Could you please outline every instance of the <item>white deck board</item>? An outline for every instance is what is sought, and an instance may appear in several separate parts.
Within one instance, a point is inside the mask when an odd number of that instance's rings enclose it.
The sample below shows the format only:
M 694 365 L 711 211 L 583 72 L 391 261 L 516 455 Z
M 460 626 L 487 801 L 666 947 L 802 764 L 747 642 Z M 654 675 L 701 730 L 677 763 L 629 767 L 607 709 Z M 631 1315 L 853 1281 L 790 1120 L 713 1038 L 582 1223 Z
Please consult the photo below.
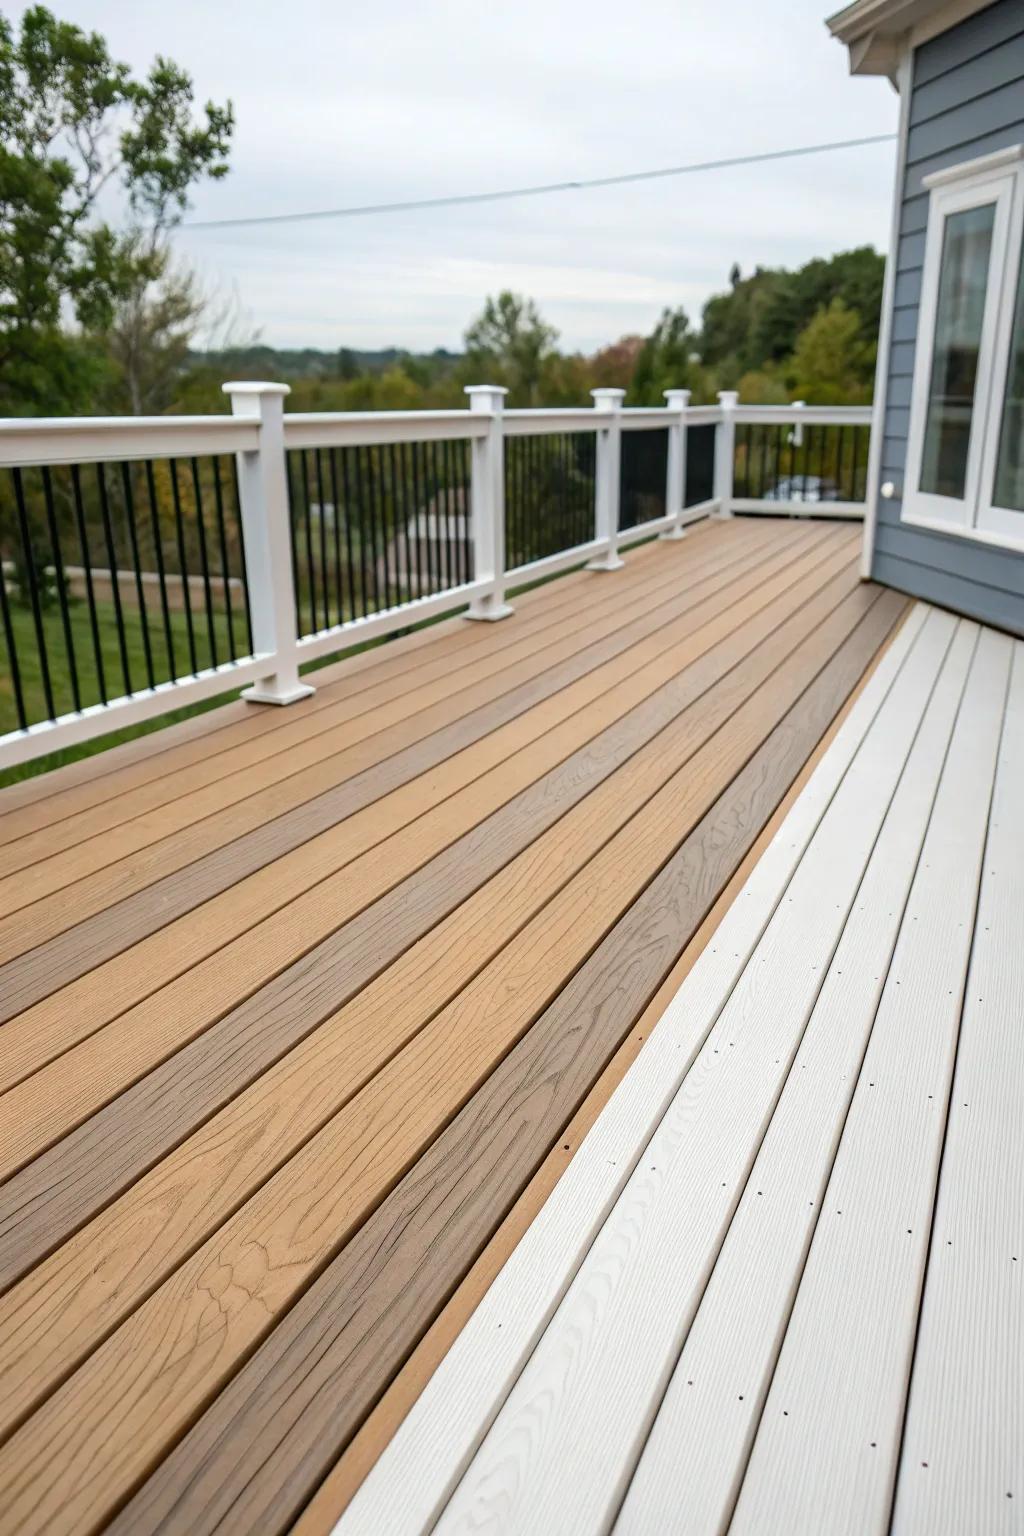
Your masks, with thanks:
M 616 1524 L 616 1536 L 671 1530 L 674 1536 L 698 1536 L 727 1527 L 771 1378 L 903 917 L 977 639 L 977 626 L 964 624 L 959 629 L 891 804 L 825 982 Z
M 445 1536 L 477 1531 L 586 1533 L 606 1529 L 619 1505 L 809 1017 L 953 631 L 954 620 L 935 612 L 852 763 L 751 959 L 499 1415 L 436 1527 Z
M 594 1237 L 742 971 L 857 751 L 915 649 L 929 615 L 920 604 L 910 613 L 804 790 L 724 918 L 712 943 L 704 951 L 550 1196 L 336 1526 L 337 1536 L 409 1536 L 430 1530 L 566 1290 Z
M 1011 641 L 987 630 L 981 636 L 893 961 L 730 1529 L 732 1536 L 786 1536 L 795 1531 L 827 1531 L 833 1536 L 873 1536 L 888 1529 L 915 1332 L 971 944 L 995 761 L 1004 713 Z
M 1018 643 L 997 773 L 976 930 L 911 1387 L 893 1526 L 894 1536 L 956 1536 L 976 1531 L 998 1536 L 1024 1531 L 1024 1136 L 1021 1129 L 1024 1118 L 1024 644 Z
M 1024 643 L 918 604 L 725 918 L 545 1204 L 336 1527 L 336 1536 L 550 1536 L 712 1536 L 786 1536 L 803 1531 L 847 1536 L 961 1536 L 1024 1533 Z

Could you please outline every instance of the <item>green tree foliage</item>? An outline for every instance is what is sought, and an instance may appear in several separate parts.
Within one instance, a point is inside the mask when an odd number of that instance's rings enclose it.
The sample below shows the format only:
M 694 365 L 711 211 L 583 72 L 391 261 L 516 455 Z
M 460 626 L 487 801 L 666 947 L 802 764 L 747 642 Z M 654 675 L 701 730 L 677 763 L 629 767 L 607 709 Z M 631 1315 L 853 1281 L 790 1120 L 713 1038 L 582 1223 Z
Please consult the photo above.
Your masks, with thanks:
M 848 306 L 841 298 L 834 298 L 827 306 L 820 308 L 798 338 L 790 365 L 792 386 L 797 397 L 818 404 L 853 404 L 870 402 L 876 344 L 864 342 L 862 320 L 857 310 Z
M 653 333 L 645 342 L 638 355 L 629 394 L 630 403 L 641 405 L 664 405 L 663 390 L 670 388 L 693 388 L 695 372 L 693 360 L 697 353 L 699 339 L 693 332 L 686 312 L 681 308 L 664 310 Z
M 141 302 L 166 274 L 165 233 L 181 218 L 191 186 L 201 178 L 225 176 L 233 118 L 231 106 L 208 103 L 197 118 L 190 77 L 173 61 L 158 57 L 145 79 L 134 78 L 128 66 L 113 59 L 105 40 L 34 6 L 25 12 L 18 32 L 0 16 L 0 414 L 34 414 L 89 409 L 111 363 L 99 336 L 112 324 L 120 304 Z M 99 213 L 100 194 L 106 207 L 119 202 L 125 217 L 120 229 Z M 70 315 L 79 323 L 76 331 L 67 329 Z
M 483 311 L 469 326 L 464 337 L 469 371 L 477 376 L 475 381 L 503 384 L 509 391 L 509 404 L 519 406 L 540 405 L 540 385 L 545 365 L 553 354 L 558 332 L 544 322 L 535 302 L 505 289 L 494 298 L 487 298 Z
M 702 362 L 718 372 L 722 387 L 735 387 L 745 373 L 763 370 L 767 364 L 780 365 L 793 355 L 800 335 L 818 313 L 838 298 L 858 315 L 857 341 L 869 348 L 878 333 L 885 259 L 869 247 L 862 247 L 825 259 L 814 259 L 795 271 L 759 268 L 745 279 L 734 272 L 730 290 L 709 300 L 704 310 L 701 346 Z

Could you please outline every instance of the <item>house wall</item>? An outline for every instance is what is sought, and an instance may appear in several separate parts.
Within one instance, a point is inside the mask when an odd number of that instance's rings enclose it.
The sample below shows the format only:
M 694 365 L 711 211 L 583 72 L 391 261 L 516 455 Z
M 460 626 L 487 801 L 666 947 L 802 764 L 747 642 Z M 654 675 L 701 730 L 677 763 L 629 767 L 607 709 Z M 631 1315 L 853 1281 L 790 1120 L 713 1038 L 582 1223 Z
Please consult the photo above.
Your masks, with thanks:
M 910 109 L 894 287 L 884 435 L 880 479 L 903 487 L 928 203 L 921 179 L 934 171 L 1024 141 L 1024 0 L 1001 0 L 918 48 L 912 61 Z M 1024 554 L 900 523 L 901 500 L 879 500 L 871 574 L 881 582 L 1024 635 Z

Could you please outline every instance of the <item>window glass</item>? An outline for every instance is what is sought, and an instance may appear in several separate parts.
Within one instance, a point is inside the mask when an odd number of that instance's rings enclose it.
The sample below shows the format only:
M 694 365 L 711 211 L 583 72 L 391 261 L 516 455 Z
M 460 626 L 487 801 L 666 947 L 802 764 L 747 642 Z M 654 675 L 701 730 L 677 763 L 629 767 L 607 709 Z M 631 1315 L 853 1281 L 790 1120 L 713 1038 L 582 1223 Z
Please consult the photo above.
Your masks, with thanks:
M 960 499 L 964 496 L 977 372 L 996 204 L 991 203 L 948 215 L 945 222 L 937 302 L 932 370 L 929 390 L 920 484 L 921 492 Z
M 1024 256 L 1022 258 L 1018 281 L 1008 370 L 999 433 L 999 444 L 993 500 L 994 505 L 1017 511 L 1024 511 Z

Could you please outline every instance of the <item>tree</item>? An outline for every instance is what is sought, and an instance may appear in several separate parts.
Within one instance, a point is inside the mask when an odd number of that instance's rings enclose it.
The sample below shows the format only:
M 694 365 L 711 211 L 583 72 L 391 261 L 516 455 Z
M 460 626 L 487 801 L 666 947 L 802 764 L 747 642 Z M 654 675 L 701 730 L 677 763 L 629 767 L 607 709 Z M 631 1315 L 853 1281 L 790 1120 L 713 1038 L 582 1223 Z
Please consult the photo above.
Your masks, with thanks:
M 862 321 L 857 311 L 835 297 L 828 306 L 820 309 L 799 336 L 790 365 L 791 384 L 796 395 L 816 404 L 865 403 L 871 400 L 875 347 L 864 343 L 861 337 Z
M 476 375 L 475 382 L 495 382 L 506 385 L 510 393 L 510 404 L 528 406 L 540 404 L 539 387 L 545 363 L 553 353 L 559 333 L 544 322 L 534 301 L 505 289 L 496 298 L 488 297 L 482 312 L 466 331 L 464 338 L 470 372 Z
M 57 19 L 41 5 L 25 11 L 19 33 L 0 17 L 0 413 L 21 414 L 79 409 L 88 404 L 103 370 L 103 350 L 95 338 L 112 324 L 119 303 L 142 304 L 167 271 L 166 234 L 183 215 L 191 188 L 199 179 L 224 177 L 233 122 L 232 106 L 209 103 L 195 116 L 191 78 L 174 62 L 158 56 L 146 78 L 134 79 L 128 66 L 113 59 L 104 38 Z M 125 226 L 118 229 L 98 212 L 101 192 L 106 207 L 117 189 Z M 66 321 L 73 316 L 80 330 L 69 334 Z
M 694 359 L 697 343 L 686 312 L 681 308 L 664 310 L 652 335 L 646 339 L 637 359 L 630 392 L 630 402 L 642 405 L 664 405 L 664 389 L 692 387 L 695 371 Z

